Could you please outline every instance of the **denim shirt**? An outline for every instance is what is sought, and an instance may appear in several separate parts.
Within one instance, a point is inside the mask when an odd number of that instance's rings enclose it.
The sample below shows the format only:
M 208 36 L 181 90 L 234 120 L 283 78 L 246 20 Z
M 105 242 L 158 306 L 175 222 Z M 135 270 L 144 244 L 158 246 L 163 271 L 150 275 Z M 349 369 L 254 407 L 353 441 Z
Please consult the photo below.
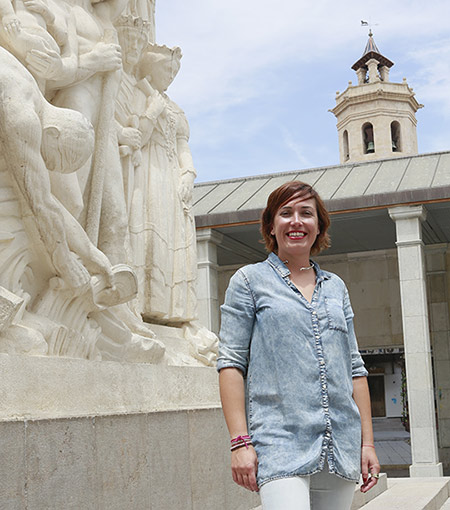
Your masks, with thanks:
M 266 261 L 244 267 L 238 270 L 230 281 L 222 308 L 218 368 L 235 367 L 241 370 L 245 378 L 246 406 L 248 429 L 258 457 L 258 486 L 277 478 L 309 475 L 321 471 L 327 459 L 329 471 L 345 479 L 357 481 L 360 473 L 361 429 L 359 411 L 353 398 L 352 378 L 368 375 L 358 350 L 353 323 L 353 313 L 345 283 L 333 273 L 322 271 L 315 262 L 316 284 L 310 304 L 290 280 L 290 271 L 277 255 L 271 253 Z

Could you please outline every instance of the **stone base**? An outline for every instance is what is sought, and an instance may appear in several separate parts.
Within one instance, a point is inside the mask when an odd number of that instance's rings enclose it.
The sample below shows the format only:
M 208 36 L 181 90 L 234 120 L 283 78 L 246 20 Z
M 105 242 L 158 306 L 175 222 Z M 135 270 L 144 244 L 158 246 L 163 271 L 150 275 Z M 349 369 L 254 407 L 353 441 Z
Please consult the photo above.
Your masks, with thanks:
M 88 361 L 73 359 L 0 355 L 0 449 L 2 456 L 0 467 L 0 508 L 11 510 L 29 508 L 36 510 L 84 509 L 133 510 L 248 510 L 258 505 L 259 497 L 237 486 L 231 481 L 229 439 L 219 403 L 217 375 L 213 368 L 177 367 Z
M 217 371 L 213 368 L 153 365 L 141 363 L 122 363 L 110 361 L 90 361 L 79 359 L 12 355 L 0 354 L 0 421 L 31 419 L 31 420 L 121 414 L 142 413 L 204 408 L 220 408 Z
M 441 462 L 440 462 L 436 464 L 412 464 L 409 469 L 410 469 L 410 477 L 443 477 L 443 466 Z

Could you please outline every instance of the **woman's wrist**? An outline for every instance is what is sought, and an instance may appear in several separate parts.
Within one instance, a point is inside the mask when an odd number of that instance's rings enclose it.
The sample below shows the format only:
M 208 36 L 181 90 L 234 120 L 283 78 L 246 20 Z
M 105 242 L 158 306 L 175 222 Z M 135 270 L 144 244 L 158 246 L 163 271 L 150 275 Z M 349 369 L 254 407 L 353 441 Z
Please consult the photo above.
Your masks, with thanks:
M 247 434 L 244 435 L 239 435 L 231 439 L 230 442 L 231 444 L 230 449 L 232 452 L 245 446 L 247 450 L 252 444 L 250 436 Z

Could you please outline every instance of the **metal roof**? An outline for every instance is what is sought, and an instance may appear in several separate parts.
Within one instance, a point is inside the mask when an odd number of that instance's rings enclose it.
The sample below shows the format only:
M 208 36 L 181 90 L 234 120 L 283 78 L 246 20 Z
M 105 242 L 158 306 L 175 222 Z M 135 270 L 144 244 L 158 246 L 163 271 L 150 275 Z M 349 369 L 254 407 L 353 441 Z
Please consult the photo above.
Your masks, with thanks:
M 440 200 L 450 200 L 450 151 L 444 152 L 341 165 L 225 180 L 197 184 L 194 189 L 194 212 L 198 227 L 239 223 L 251 221 L 258 218 L 270 192 L 288 180 L 302 180 L 313 186 L 325 201 L 330 211 L 334 212 L 385 207 L 401 203 L 419 203 Z
M 394 65 L 394 63 L 382 55 L 379 50 L 373 38 L 372 32 L 370 30 L 369 34 L 369 38 L 362 56 L 352 67 L 355 71 L 362 67 L 366 65 L 367 61 L 374 58 L 381 64 L 389 68 Z

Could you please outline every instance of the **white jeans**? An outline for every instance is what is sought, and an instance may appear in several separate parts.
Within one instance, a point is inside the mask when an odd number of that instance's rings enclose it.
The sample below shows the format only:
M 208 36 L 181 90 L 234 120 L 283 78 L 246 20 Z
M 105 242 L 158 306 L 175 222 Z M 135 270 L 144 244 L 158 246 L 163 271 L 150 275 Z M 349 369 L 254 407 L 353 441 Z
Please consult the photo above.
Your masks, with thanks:
M 356 487 L 356 483 L 342 479 L 333 474 L 329 474 L 326 464 L 324 470 L 316 474 L 310 476 L 300 477 L 282 478 L 268 482 L 261 487 L 260 492 L 263 510 L 350 510 L 354 493 Z

